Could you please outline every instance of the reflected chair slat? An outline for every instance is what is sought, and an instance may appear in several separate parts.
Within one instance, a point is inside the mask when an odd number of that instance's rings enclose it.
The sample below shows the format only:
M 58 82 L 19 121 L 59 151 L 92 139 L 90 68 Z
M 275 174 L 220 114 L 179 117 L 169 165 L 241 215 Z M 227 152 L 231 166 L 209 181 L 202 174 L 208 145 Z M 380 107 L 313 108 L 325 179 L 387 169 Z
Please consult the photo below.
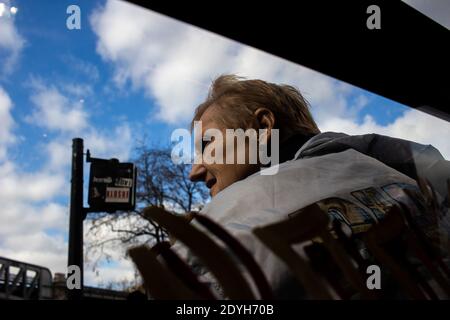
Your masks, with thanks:
M 411 219 L 405 219 L 405 216 L 411 216 L 406 206 L 394 206 L 379 223 L 368 230 L 364 236 L 365 241 L 370 252 L 382 265 L 387 267 L 408 296 L 413 299 L 438 299 L 438 294 L 428 283 L 406 255 L 407 250 L 426 268 L 430 275 L 448 296 L 450 293 L 449 281 L 445 276 L 445 271 L 444 273 L 435 265 L 436 261 L 423 244 L 425 240 L 418 237 L 414 230 L 405 222 Z
M 222 241 L 231 252 L 236 255 L 239 260 L 247 270 L 258 290 L 259 297 L 264 300 L 268 300 L 273 299 L 273 295 L 272 290 L 264 274 L 253 257 L 245 247 L 234 237 L 227 231 L 225 229 L 209 218 L 203 215 L 197 213 L 193 215 L 195 220 Z
M 327 214 L 321 210 L 317 204 L 313 204 L 291 215 L 291 218 L 272 224 L 262 227 L 255 228 L 253 231 L 255 235 L 279 257 L 286 263 L 311 296 L 316 299 L 328 299 L 341 298 L 328 289 L 333 286 L 333 283 L 326 282 L 325 276 L 318 274 L 313 269 L 309 261 L 298 254 L 292 247 L 295 244 L 305 243 L 310 242 L 314 239 L 319 239 L 324 245 L 334 261 L 339 267 L 351 286 L 365 298 L 373 298 L 374 296 L 367 288 L 361 274 L 353 265 L 352 260 L 339 243 L 331 235 L 329 229 L 329 218 Z M 333 287 L 335 293 L 340 291 L 340 288 Z
M 241 299 L 252 300 L 256 298 L 244 276 L 231 258 L 221 247 L 200 230 L 193 226 L 185 219 L 170 213 L 161 208 L 155 207 L 147 207 L 143 212 L 146 217 L 151 219 L 165 229 L 179 241 L 186 245 L 189 249 L 204 265 L 208 269 L 221 285 L 227 298 L 232 299 Z
M 151 249 L 156 255 L 161 256 L 165 263 L 166 267 L 172 271 L 187 287 L 198 295 L 198 296 L 208 300 L 212 300 L 215 298 L 214 296 L 206 284 L 200 281 L 196 275 L 191 269 L 171 248 L 170 243 L 164 241 L 159 243 L 155 244 Z
M 181 300 L 185 299 L 192 300 L 203 298 L 193 291 L 184 285 L 182 281 L 162 264 L 158 260 L 157 255 L 151 249 L 146 246 L 139 246 L 128 250 L 129 255 L 135 264 L 143 279 L 147 290 L 151 297 L 155 299 L 168 300 Z

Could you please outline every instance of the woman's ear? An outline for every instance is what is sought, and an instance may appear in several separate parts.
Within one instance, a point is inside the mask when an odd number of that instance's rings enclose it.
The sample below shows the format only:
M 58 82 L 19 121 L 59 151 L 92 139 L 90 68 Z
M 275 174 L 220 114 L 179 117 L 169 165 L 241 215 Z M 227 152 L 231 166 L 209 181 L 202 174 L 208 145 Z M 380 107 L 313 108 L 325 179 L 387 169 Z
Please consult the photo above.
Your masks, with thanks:
M 261 107 L 256 110 L 254 114 L 255 114 L 256 121 L 258 124 L 258 128 L 261 129 L 266 129 L 266 132 L 264 136 L 264 134 L 259 138 L 263 139 L 267 139 L 266 142 L 270 140 L 271 134 L 271 130 L 274 129 L 275 123 L 275 117 L 272 111 L 266 108 Z

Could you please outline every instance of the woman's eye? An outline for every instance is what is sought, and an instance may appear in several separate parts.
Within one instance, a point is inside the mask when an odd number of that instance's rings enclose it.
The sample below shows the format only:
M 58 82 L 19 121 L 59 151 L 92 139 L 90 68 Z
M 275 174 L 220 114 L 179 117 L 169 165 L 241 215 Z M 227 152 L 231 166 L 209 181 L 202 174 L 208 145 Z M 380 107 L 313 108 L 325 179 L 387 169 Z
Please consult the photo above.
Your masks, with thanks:
M 202 140 L 202 153 L 203 153 L 206 147 L 211 141 L 206 140 Z
M 207 145 L 213 141 L 215 139 L 213 138 L 209 139 L 211 140 L 202 140 L 202 153 L 203 153 Z

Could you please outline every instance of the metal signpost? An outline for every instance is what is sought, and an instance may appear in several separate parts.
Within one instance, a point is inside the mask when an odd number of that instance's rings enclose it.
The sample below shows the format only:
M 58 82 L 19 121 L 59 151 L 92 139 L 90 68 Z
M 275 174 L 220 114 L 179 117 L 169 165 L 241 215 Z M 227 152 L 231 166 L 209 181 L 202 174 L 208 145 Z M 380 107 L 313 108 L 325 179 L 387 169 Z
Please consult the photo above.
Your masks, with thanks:
M 80 278 L 81 288 L 68 290 L 68 299 L 73 300 L 77 300 L 82 299 L 83 293 L 83 222 L 88 212 L 105 212 L 112 213 L 118 211 L 130 211 L 135 209 L 136 200 L 136 179 L 137 169 L 133 163 L 120 163 L 118 159 L 100 159 L 91 157 L 88 149 L 85 160 L 91 164 L 88 191 L 88 208 L 83 208 L 83 140 L 80 138 L 74 138 L 72 148 L 72 166 L 71 189 L 70 214 L 69 241 L 68 266 L 78 266 L 80 273 Z

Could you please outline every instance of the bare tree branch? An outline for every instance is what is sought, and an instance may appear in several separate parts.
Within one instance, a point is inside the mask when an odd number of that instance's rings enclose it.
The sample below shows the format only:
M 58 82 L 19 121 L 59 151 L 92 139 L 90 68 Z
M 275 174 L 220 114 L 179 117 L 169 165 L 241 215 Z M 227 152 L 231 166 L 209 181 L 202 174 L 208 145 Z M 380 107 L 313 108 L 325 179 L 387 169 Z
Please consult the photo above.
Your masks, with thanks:
M 90 213 L 86 220 L 91 224 L 87 231 L 91 236 L 92 240 L 86 246 L 87 253 L 95 251 L 107 259 L 110 258 L 103 248 L 118 241 L 126 248 L 132 244 L 150 244 L 166 240 L 168 236 L 168 232 L 143 215 L 142 209 L 148 206 L 154 206 L 161 207 L 168 211 L 179 213 L 188 212 L 201 208 L 209 197 L 208 190 L 201 184 L 191 182 L 188 178 L 190 167 L 186 165 L 177 165 L 172 162 L 170 148 L 149 147 L 141 141 L 135 151 L 134 163 L 136 164 L 138 171 L 136 196 L 137 200 L 137 208 L 132 212 L 118 212 L 113 214 L 103 213 Z M 110 236 L 103 238 L 106 233 Z

